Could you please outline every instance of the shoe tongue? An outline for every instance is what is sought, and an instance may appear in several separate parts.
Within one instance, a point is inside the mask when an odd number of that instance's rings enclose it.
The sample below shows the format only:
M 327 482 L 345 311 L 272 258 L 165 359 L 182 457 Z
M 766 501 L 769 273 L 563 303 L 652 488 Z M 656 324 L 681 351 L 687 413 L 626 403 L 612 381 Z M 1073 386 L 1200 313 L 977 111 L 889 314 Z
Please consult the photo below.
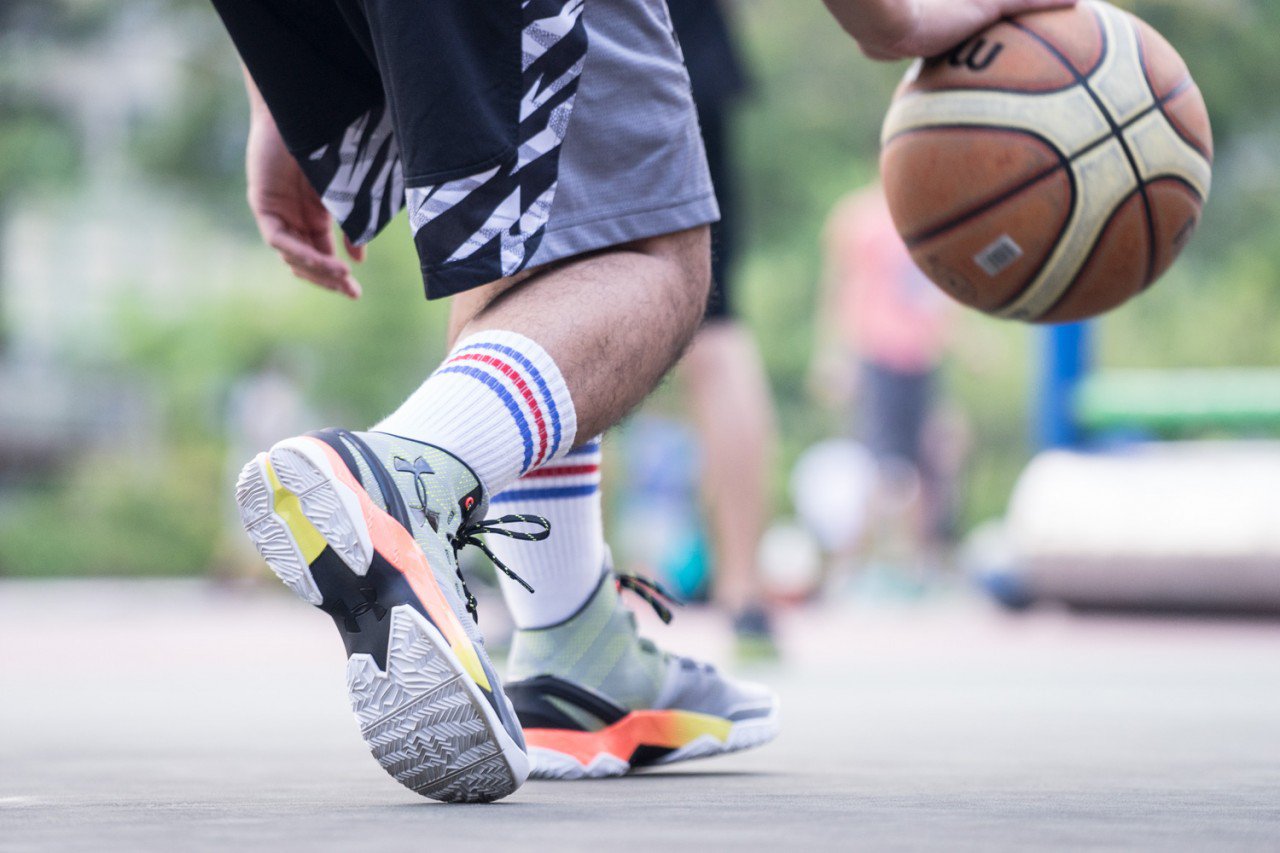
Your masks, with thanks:
M 409 522 L 409 527 L 418 539 L 455 536 L 465 522 L 477 517 L 483 497 L 478 481 L 467 466 L 455 457 L 435 446 L 389 434 L 376 432 L 365 434 L 364 438 L 373 447 L 396 494 L 387 495 L 388 511 L 394 517 L 405 516 Z

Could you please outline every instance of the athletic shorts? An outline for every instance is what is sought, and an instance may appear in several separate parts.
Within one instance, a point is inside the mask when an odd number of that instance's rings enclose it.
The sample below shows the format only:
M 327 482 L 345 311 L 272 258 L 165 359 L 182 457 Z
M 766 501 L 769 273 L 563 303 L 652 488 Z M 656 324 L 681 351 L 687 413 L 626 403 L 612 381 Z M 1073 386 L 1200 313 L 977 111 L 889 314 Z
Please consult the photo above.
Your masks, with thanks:
M 213 0 L 287 145 L 347 236 L 365 244 L 406 206 L 429 298 L 446 296 L 543 264 L 619 244 L 708 224 L 719 218 L 684 65 L 663 0 L 429 0 Z
M 911 373 L 897 371 L 875 363 L 864 361 L 861 366 L 855 433 L 877 460 L 895 459 L 907 462 L 918 468 L 924 465 L 924 430 L 936 402 L 937 390 L 937 372 Z

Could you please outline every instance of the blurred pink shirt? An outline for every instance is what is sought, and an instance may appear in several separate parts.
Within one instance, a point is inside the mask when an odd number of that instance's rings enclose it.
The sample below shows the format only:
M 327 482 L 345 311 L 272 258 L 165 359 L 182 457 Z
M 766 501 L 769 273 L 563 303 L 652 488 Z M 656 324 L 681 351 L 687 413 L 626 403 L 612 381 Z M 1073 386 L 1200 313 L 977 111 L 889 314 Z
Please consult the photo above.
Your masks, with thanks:
M 941 363 L 948 340 L 953 303 L 916 267 L 895 228 L 882 193 L 878 188 L 849 195 L 838 203 L 828 221 L 824 236 L 830 273 L 835 276 L 837 318 L 835 322 L 841 336 L 863 360 L 902 373 L 926 373 Z

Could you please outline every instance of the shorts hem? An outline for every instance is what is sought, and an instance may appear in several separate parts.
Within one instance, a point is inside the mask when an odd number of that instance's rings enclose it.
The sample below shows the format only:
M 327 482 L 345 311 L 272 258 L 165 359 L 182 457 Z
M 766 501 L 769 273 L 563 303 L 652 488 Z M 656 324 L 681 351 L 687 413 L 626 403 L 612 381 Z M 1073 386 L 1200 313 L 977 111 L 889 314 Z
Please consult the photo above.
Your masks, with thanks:
M 530 261 L 529 268 L 623 244 L 685 230 L 718 221 L 719 210 L 714 193 L 706 193 L 682 202 L 644 209 L 604 214 L 565 224 L 555 223 L 543 235 L 541 244 Z

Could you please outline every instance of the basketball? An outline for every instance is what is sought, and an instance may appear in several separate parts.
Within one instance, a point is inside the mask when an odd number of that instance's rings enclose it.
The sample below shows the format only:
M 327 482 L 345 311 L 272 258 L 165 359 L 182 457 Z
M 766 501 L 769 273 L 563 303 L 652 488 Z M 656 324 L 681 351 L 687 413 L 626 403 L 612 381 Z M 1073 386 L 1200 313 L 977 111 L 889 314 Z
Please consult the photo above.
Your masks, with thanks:
M 920 268 L 956 300 L 993 315 L 1022 321 L 1054 323 L 1078 320 L 1104 313 L 1143 291 L 1169 268 L 1195 230 L 1211 186 L 1212 136 L 1204 101 L 1178 52 L 1145 22 L 1100 0 L 1084 0 L 1075 8 L 1038 12 L 1002 21 L 945 55 L 916 63 L 900 86 L 885 121 L 881 162 L 884 186 L 895 224 Z

